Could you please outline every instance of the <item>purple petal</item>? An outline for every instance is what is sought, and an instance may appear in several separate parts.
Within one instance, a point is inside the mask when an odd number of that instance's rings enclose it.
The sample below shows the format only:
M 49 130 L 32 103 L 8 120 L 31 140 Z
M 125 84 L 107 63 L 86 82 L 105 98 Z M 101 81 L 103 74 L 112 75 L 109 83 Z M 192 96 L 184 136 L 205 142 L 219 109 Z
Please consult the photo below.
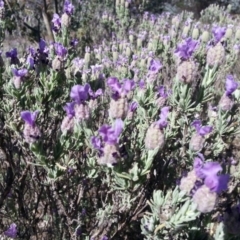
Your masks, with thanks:
M 226 91 L 226 95 L 230 96 L 238 87 L 238 83 L 234 81 L 234 77 L 232 75 L 228 75 L 226 79 L 226 83 L 225 87 Z
M 162 119 L 167 119 L 169 111 L 170 108 L 166 106 L 167 107 L 163 107 L 161 110 L 160 117 Z
M 150 63 L 149 71 L 153 72 L 154 73 L 158 73 L 162 67 L 162 65 L 160 61 L 158 60 L 156 60 L 152 59 Z
M 94 148 L 98 150 L 101 150 L 102 148 L 101 142 L 100 138 L 96 137 L 92 136 L 94 137 L 91 137 L 91 143 Z
M 73 14 L 74 6 L 69 2 L 71 1 L 66 0 L 64 4 L 64 12 L 68 14 L 68 15 L 72 15 Z
M 37 115 L 39 111 L 36 111 L 32 113 L 33 112 L 27 111 L 22 111 L 21 113 L 21 117 L 25 122 L 26 123 L 30 124 L 28 125 L 34 126 L 36 118 L 37 118 Z
M 129 109 L 131 112 L 135 112 L 138 106 L 138 103 L 134 101 L 130 104 Z
M 198 43 L 198 41 L 194 40 L 190 39 L 192 38 L 187 38 L 184 43 L 178 45 L 176 51 L 175 49 L 175 54 L 176 54 L 183 60 L 188 60 L 190 58 L 197 47 Z
M 77 85 L 73 86 L 70 93 L 70 97 L 79 104 L 80 103 L 86 101 L 88 97 L 88 94 L 90 86 L 89 84 L 84 85 L 86 86 Z
M 204 126 L 199 129 L 197 131 L 199 135 L 204 136 L 209 133 L 212 132 L 213 128 L 210 126 Z
M 123 90 L 127 93 L 134 89 L 135 85 L 135 82 L 132 80 L 128 80 L 128 79 L 124 81 L 122 89 L 125 89 Z
M 114 91 L 118 93 L 121 93 L 122 91 L 121 84 L 120 84 L 118 79 L 114 77 L 110 77 L 112 78 L 109 78 L 107 82 L 110 88 Z
M 217 175 L 218 172 L 222 171 L 222 169 L 221 165 L 217 162 L 209 162 L 205 163 L 201 170 L 202 179 L 203 178 L 210 176 Z
M 225 34 L 226 32 L 226 28 L 224 27 L 221 28 L 221 27 L 214 26 L 212 30 L 213 36 L 214 34 L 215 44 L 216 44 L 220 41 Z
M 65 57 L 67 53 L 67 49 L 60 43 L 55 43 L 54 45 L 56 53 L 58 56 L 64 58 Z
M 202 123 L 201 120 L 194 120 L 191 125 L 192 126 L 196 129 L 197 132 L 201 127 Z
M 158 89 L 158 93 L 160 97 L 167 98 L 168 96 L 168 95 L 165 90 L 165 87 L 164 86 L 160 86 Z
M 75 109 L 74 111 L 75 102 L 70 102 L 72 103 L 65 103 L 67 104 L 63 107 L 69 117 L 72 118 L 74 115 L 75 117 Z
M 201 173 L 201 170 L 203 166 L 203 160 L 205 160 L 200 157 L 196 157 L 194 158 L 194 162 L 193 166 L 196 174 L 199 178 L 204 178 L 204 174 Z
M 115 121 L 114 128 L 115 132 L 115 136 L 118 138 L 120 135 L 124 127 L 124 122 L 120 119 L 116 119 Z
M 227 190 L 228 186 L 228 183 L 230 179 L 230 176 L 228 175 L 222 175 L 218 176 L 216 175 L 212 175 L 214 176 L 209 176 L 205 178 L 204 184 L 212 191 L 217 193 L 221 193 L 223 191 Z
M 16 238 L 17 236 L 17 225 L 14 223 L 12 223 L 9 228 L 9 229 L 4 232 L 5 236 L 12 238 Z

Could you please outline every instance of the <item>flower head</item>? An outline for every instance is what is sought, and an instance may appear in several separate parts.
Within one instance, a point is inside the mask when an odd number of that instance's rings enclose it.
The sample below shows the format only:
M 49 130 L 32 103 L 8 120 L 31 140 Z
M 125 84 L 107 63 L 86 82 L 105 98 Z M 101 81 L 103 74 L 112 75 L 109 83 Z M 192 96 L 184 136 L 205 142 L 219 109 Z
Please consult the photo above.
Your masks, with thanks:
M 4 6 L 4 1 L 2 0 L 0 0 L 0 8 L 3 8 Z
M 57 32 L 61 29 L 61 19 L 59 15 L 55 13 L 54 13 L 52 21 L 51 21 L 53 25 L 53 29 L 56 33 Z
M 14 68 L 13 70 L 12 68 L 12 71 L 14 75 L 14 76 L 18 77 L 22 77 L 21 78 L 26 76 L 28 71 L 27 69 L 20 69 L 18 70 Z
M 159 71 L 162 67 L 162 65 L 160 61 L 158 60 L 156 60 L 152 59 L 150 63 L 149 71 L 153 73 L 158 73 Z
M 197 47 L 198 43 L 198 41 L 194 40 L 190 39 L 192 38 L 187 38 L 184 43 L 178 45 L 176 51 L 175 49 L 175 54 L 177 54 L 182 60 L 186 60 L 190 59 L 190 58 Z
M 5 236 L 12 238 L 16 238 L 17 236 L 17 225 L 14 223 L 12 223 L 9 228 L 10 229 L 8 229 L 4 232 Z
M 66 104 L 63 108 L 66 112 L 68 117 L 69 117 L 71 118 L 75 116 L 75 109 L 74 111 L 75 102 L 70 102 L 72 103 L 66 103 Z
M 73 14 L 74 6 L 69 2 L 71 1 L 66 0 L 64 4 L 64 12 L 68 14 L 68 15 L 72 15 Z
M 89 84 L 85 84 L 84 86 L 78 85 L 73 86 L 70 93 L 70 97 L 77 103 L 79 104 L 86 101 L 87 100 L 90 86 Z
M 63 58 L 65 57 L 67 53 L 67 49 L 60 43 L 55 43 L 54 45 L 56 54 L 60 57 Z
M 160 86 L 158 89 L 158 92 L 159 96 L 163 98 L 167 98 L 169 95 L 166 91 L 165 87 L 164 86 Z
M 238 88 L 238 83 L 234 81 L 234 77 L 231 75 L 227 75 L 225 88 L 226 92 L 227 97 L 228 96 L 231 96 L 234 91 Z
M 39 112 L 39 111 L 32 112 L 28 111 L 22 111 L 21 113 L 21 117 L 25 122 L 26 123 L 30 125 L 30 126 L 34 126 L 35 124 L 36 119 Z
M 92 98 L 90 99 L 95 99 L 103 94 L 103 90 L 101 88 L 94 92 L 89 86 L 89 92 L 88 90 L 89 96 Z
M 220 27 L 214 26 L 212 30 L 212 32 L 214 36 L 214 43 L 216 44 L 222 39 L 226 32 L 226 28 L 224 27 Z
M 210 126 L 202 126 L 202 124 L 200 120 L 194 120 L 192 124 L 191 125 L 195 127 L 196 130 L 199 135 L 204 136 L 212 131 L 213 128 Z
M 99 133 L 102 137 L 104 142 L 108 144 L 113 145 L 118 143 L 119 137 L 123 129 L 124 125 L 123 121 L 120 119 L 116 119 L 115 122 L 114 126 L 112 127 L 108 125 L 104 125 L 99 129 Z
M 126 95 L 128 93 L 132 90 L 133 90 L 135 86 L 135 82 L 133 80 L 125 79 L 123 83 L 119 83 L 119 80 L 115 77 L 110 77 L 107 82 L 109 86 L 112 90 L 114 92 L 113 97 L 113 98 L 117 98 L 116 99 L 122 95 Z

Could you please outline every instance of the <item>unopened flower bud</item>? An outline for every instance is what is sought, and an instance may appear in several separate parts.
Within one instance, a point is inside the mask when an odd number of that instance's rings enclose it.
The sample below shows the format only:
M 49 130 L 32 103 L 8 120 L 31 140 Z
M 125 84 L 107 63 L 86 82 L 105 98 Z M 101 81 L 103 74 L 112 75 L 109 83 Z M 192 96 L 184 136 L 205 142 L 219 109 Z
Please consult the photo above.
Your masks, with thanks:
M 192 61 L 184 61 L 178 66 L 177 71 L 177 78 L 181 81 L 188 84 L 192 82 L 196 74 L 196 66 L 194 62 Z
M 195 133 L 192 137 L 189 144 L 190 149 L 194 151 L 200 151 L 203 147 L 204 141 L 205 141 L 204 137 L 200 135 L 197 133 Z
M 202 213 L 206 213 L 211 212 L 214 208 L 216 204 L 217 200 L 217 193 L 215 192 L 211 192 L 209 188 L 207 186 L 203 185 L 194 193 L 193 198 L 193 202 L 197 204 L 197 209 Z
M 233 30 L 232 27 L 231 27 L 227 28 L 227 29 L 224 37 L 228 39 L 230 39 L 231 38 L 233 34 Z
M 84 57 L 84 61 L 85 63 L 89 63 L 90 61 L 90 53 L 88 52 L 86 52 Z
M 73 130 L 74 126 L 74 118 L 70 118 L 69 116 L 65 116 L 65 117 L 62 122 L 61 127 L 61 131 L 64 132 L 71 132 Z
M 183 29 L 183 33 L 181 34 L 185 37 L 188 36 L 189 30 L 190 30 L 190 26 L 185 26 Z
M 110 103 L 109 114 L 112 118 L 119 118 L 124 119 L 126 117 L 128 110 L 128 105 L 127 98 L 125 97 L 121 97 L 116 100 L 115 99 L 111 99 Z
M 24 129 L 23 132 L 24 137 L 26 142 L 30 143 L 34 143 L 34 142 L 38 141 L 41 136 L 41 133 L 39 129 L 36 125 L 31 126 L 30 124 L 25 123 Z
M 240 29 L 237 29 L 235 36 L 235 39 L 238 40 L 240 39 Z
M 61 22 L 62 26 L 67 27 L 69 27 L 71 22 L 71 18 L 67 13 L 63 13 L 63 14 L 61 18 Z
M 139 38 L 137 40 L 137 47 L 140 48 L 142 47 L 142 40 L 143 39 Z
M 219 43 L 216 43 L 218 44 L 214 46 L 209 48 L 207 54 L 207 63 L 209 66 L 213 66 L 221 64 L 223 62 L 225 55 L 225 50 L 222 44 L 221 43 L 220 41 Z
M 199 37 L 199 29 L 196 27 L 195 27 L 192 32 L 192 38 L 194 39 L 198 39 Z
M 82 103 L 80 104 L 76 104 L 74 109 L 75 111 L 75 118 L 79 121 L 89 119 L 90 115 L 89 108 L 86 104 Z
M 186 192 L 187 194 L 191 194 L 190 193 L 194 186 L 197 179 L 197 177 L 194 170 L 193 170 L 189 172 L 186 177 L 184 177 L 181 179 L 180 184 L 179 186 L 181 190 Z
M 172 18 L 172 25 L 174 25 L 176 29 L 178 28 L 180 23 L 179 16 L 176 16 Z
M 117 164 L 120 155 L 119 152 L 118 147 L 117 145 L 105 144 L 103 151 L 103 156 L 102 156 L 97 160 L 99 165 L 113 165 Z
M 228 96 L 225 94 L 221 97 L 221 98 L 219 102 L 219 108 L 224 111 L 230 111 L 232 108 L 234 103 L 233 102 L 232 98 Z
M 164 138 L 164 134 L 157 124 L 155 123 L 153 123 L 148 129 L 146 134 L 145 141 L 145 147 L 149 150 L 154 150 L 156 148 L 162 148 L 164 144 L 165 140 Z
M 209 32 L 208 31 L 204 31 L 201 36 L 201 40 L 206 43 L 207 42 L 209 41 Z
M 19 89 L 21 85 L 22 81 L 21 77 L 17 76 L 14 76 L 12 80 L 13 83 L 16 89 Z

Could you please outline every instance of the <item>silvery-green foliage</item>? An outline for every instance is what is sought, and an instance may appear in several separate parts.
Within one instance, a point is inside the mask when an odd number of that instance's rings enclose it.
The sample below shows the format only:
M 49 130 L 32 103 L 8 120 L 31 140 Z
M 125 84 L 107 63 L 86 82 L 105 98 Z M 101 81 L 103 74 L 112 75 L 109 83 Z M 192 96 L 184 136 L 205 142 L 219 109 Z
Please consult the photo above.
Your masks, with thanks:
M 66 47 L 66 57 L 57 56 L 56 45 L 46 43 L 48 50 L 48 58 L 44 60 L 44 55 L 35 55 L 34 69 L 27 65 L 26 60 L 30 53 L 26 51 L 17 64 L 11 64 L 8 57 L 0 73 L 0 130 L 1 165 L 1 178 L 4 191 L 0 203 L 4 215 L 1 222 L 5 230 L 12 222 L 16 222 L 20 233 L 25 239 L 42 234 L 44 222 L 50 238 L 61 239 L 102 239 L 106 236 L 112 239 L 129 239 L 134 235 L 135 239 L 193 239 L 200 232 L 220 239 L 223 234 L 223 225 L 218 223 L 214 214 L 224 214 L 232 202 L 228 202 L 238 195 L 239 165 L 232 166 L 231 159 L 239 159 L 232 140 L 239 132 L 239 89 L 232 96 L 233 106 L 228 112 L 217 108 L 224 91 L 226 76 L 231 73 L 237 82 L 239 75 L 235 68 L 238 61 L 239 41 L 237 21 L 229 17 L 223 9 L 213 6 L 203 12 L 200 21 L 196 22 L 191 13 L 184 12 L 175 16 L 165 13 L 161 15 L 153 15 L 145 13 L 139 17 L 132 15 L 127 1 L 118 1 L 113 12 L 96 15 L 94 20 L 100 19 L 97 31 L 106 31 L 108 36 L 93 36 L 94 45 L 86 46 L 86 42 L 74 47 L 70 45 L 69 29 L 64 27 L 55 35 L 56 41 Z M 201 216 L 191 198 L 177 188 L 175 183 L 187 172 L 193 169 L 194 158 L 202 154 L 206 157 L 206 161 L 215 161 L 222 164 L 225 172 L 230 172 L 232 178 L 229 184 L 229 191 L 219 195 L 219 200 L 212 212 Z M 87 99 L 75 103 L 81 114 L 86 113 L 87 117 L 78 118 L 71 116 L 74 126 L 68 131 L 62 131 L 61 124 L 66 114 L 63 109 L 66 103 L 72 102 L 72 87 L 77 85 L 88 86 L 95 92 L 101 87 L 103 93 L 99 96 L 90 98 L 89 90 Z M 196 71 L 187 83 L 179 79 L 177 69 L 181 61 L 175 54 L 177 46 L 191 36 L 200 41 L 190 60 L 194 64 Z M 208 66 L 206 60 L 214 24 L 229 29 L 229 24 L 233 25 L 227 36 L 222 41 L 224 49 L 224 60 L 221 65 Z M 23 134 L 24 125 L 20 113 L 25 110 L 39 110 L 36 123 L 42 134 L 34 143 L 29 143 Z M 117 97 L 124 98 L 124 103 L 130 107 L 132 102 L 137 103 L 137 108 L 122 115 L 122 129 L 116 138 L 115 117 L 109 113 L 110 103 Z M 163 138 L 162 145 L 150 150 L 146 147 L 145 140 L 148 129 L 154 122 L 159 128 Z M 200 137 L 202 141 L 199 149 L 191 148 L 192 139 L 198 132 L 192 125 L 193 120 L 201 120 L 203 126 L 211 125 L 212 131 Z M 28 74 L 17 89 L 12 81 L 13 73 L 12 68 L 28 68 Z M 104 161 L 105 147 L 107 143 L 115 150 L 110 157 L 117 158 L 117 165 Z M 109 79 L 114 81 L 119 80 L 117 87 L 120 97 L 116 95 L 109 83 Z M 134 80 L 134 86 L 127 90 L 123 86 L 127 79 Z M 62 66 L 58 69 L 53 67 L 53 63 L 56 58 L 61 60 Z M 83 5 L 82 17 L 87 15 L 91 5 Z M 206 227 L 214 224 L 218 225 L 214 233 Z M 159 86 L 164 86 L 165 94 L 160 95 Z M 93 144 L 93 137 L 100 138 L 100 143 Z M 111 137 L 104 136 L 106 129 L 110 130 Z M 162 109 L 167 109 L 167 115 L 162 116 Z M 85 106 L 89 111 L 84 112 Z

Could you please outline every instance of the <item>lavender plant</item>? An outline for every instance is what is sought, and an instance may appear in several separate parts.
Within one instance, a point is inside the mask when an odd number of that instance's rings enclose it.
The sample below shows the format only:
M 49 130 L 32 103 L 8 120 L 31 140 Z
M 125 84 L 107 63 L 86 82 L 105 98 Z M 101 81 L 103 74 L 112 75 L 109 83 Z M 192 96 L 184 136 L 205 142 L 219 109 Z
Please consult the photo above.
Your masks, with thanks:
M 101 25 L 111 24 L 111 36 L 92 46 L 86 46 L 69 35 L 70 24 L 74 17 L 74 5 L 67 0 L 60 15 L 55 14 L 51 22 L 55 41 L 50 43 L 42 39 L 37 48 L 30 46 L 21 57 L 16 48 L 1 54 L 4 59 L 0 65 L 0 161 L 1 190 L 0 203 L 1 215 L 0 228 L 3 238 L 36 239 L 201 239 L 238 239 L 239 209 L 238 197 L 239 167 L 239 148 L 237 144 L 240 132 L 238 107 L 240 99 L 237 67 L 239 50 L 239 34 L 238 23 L 222 8 L 213 5 L 203 13 L 198 23 L 194 20 L 191 13 L 183 12 L 175 17 L 168 14 L 155 15 L 145 12 L 137 21 L 130 13 L 130 1 L 115 1 L 116 12 Z M 216 21 L 208 23 L 209 12 L 214 12 L 214 16 L 219 16 Z M 4 32 L 4 20 L 0 20 L 1 32 Z M 85 49 L 83 54 L 79 54 L 78 48 Z

